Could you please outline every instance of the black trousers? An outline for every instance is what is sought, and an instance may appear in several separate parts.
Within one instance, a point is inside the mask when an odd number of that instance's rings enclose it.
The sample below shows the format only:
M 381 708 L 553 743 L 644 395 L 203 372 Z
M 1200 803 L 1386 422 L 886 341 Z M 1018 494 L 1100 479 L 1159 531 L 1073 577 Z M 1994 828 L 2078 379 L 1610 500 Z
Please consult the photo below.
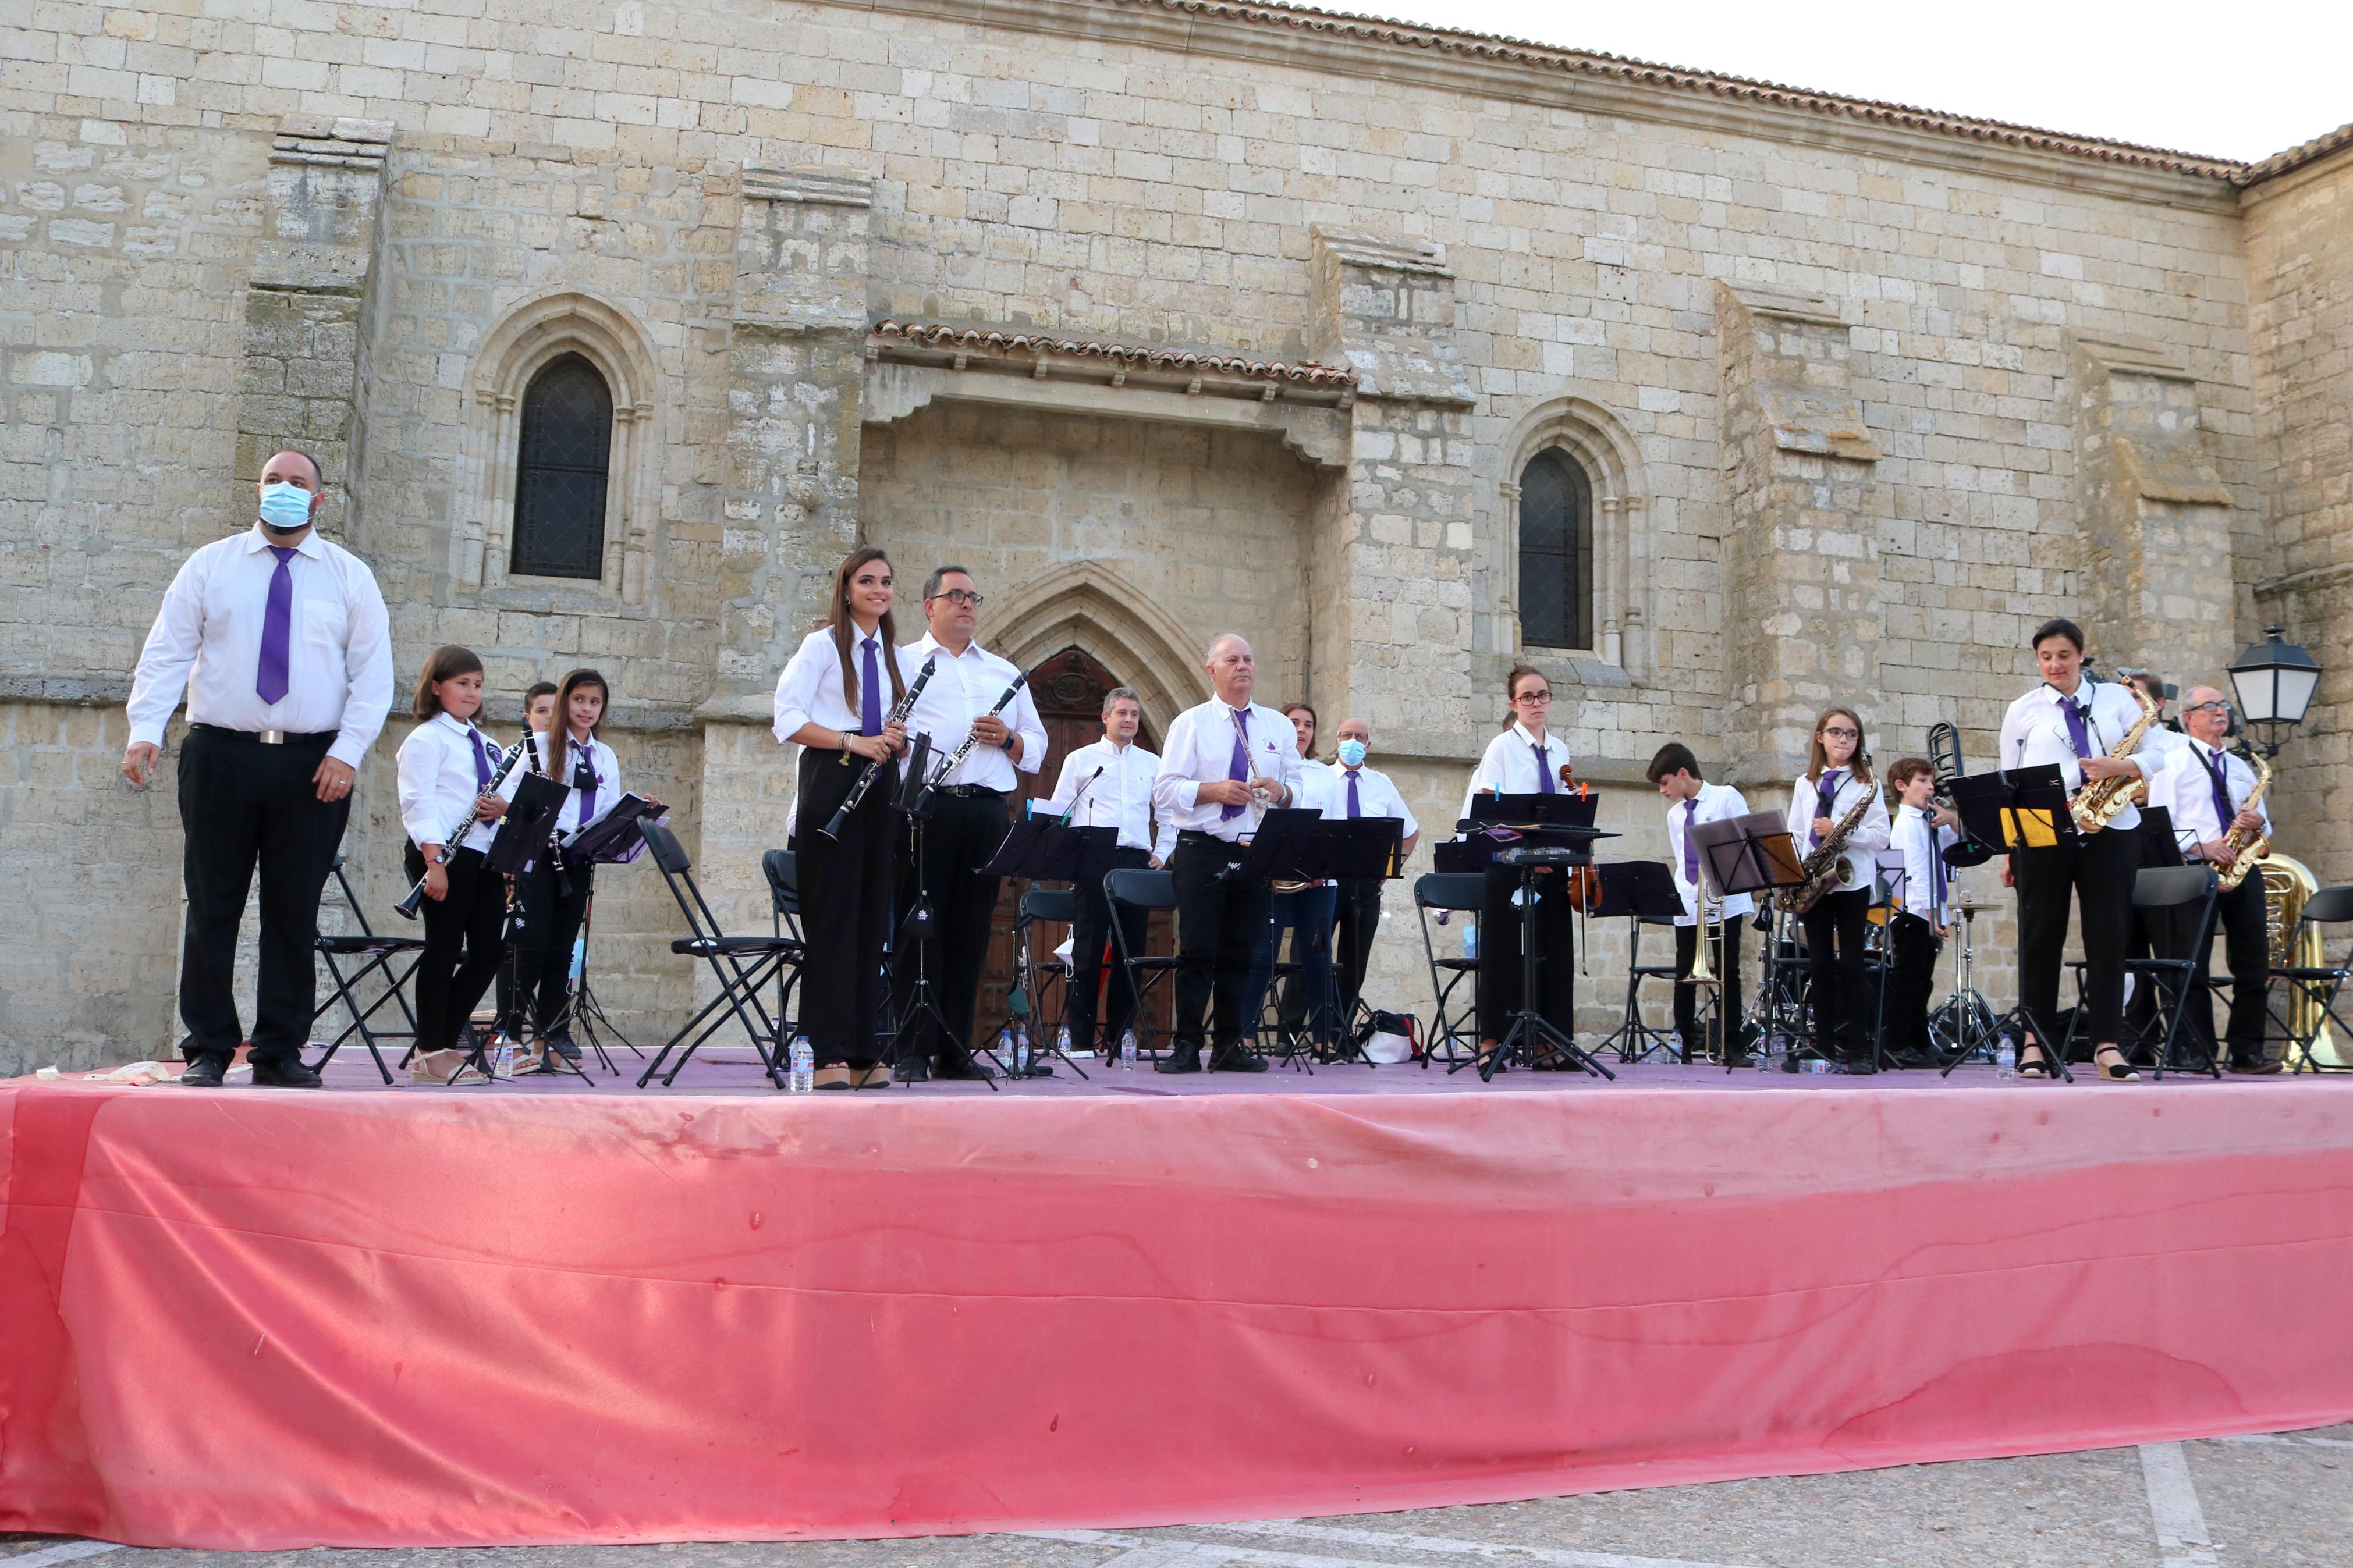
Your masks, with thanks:
M 480 849 L 459 849 L 446 865 L 447 895 L 438 901 L 428 896 L 421 901 L 425 944 L 416 971 L 415 999 L 419 1026 L 415 1047 L 419 1054 L 452 1048 L 476 1005 L 490 988 L 504 958 L 505 879 L 489 868 Z M 404 858 L 412 883 L 425 873 L 422 854 L 411 842 Z
M 1372 948 L 1380 925 L 1383 879 L 1365 878 L 1342 879 L 1338 883 L 1333 952 L 1338 1017 L 1344 1028 L 1355 1016 Z
M 933 930 L 927 942 L 902 940 L 893 945 L 892 992 L 902 1020 L 915 992 L 916 957 L 920 944 L 936 1006 L 955 1041 L 939 1040 L 937 1026 L 925 1017 L 902 1040 L 901 1058 L 954 1063 L 972 1049 L 974 1016 L 1002 879 L 980 871 L 1001 846 L 1010 826 L 1004 797 L 997 793 L 961 795 L 934 792 L 923 834 L 923 863 L 918 868 L 910 861 L 901 879 L 901 919 L 915 906 L 917 869 L 932 899 Z
M 1125 965 L 1120 963 L 1112 926 L 1115 919 L 1131 954 L 1144 955 L 1150 910 L 1127 906 L 1113 911 L 1100 880 L 1082 880 L 1074 886 L 1077 909 L 1073 927 L 1072 970 L 1065 1017 L 1073 1052 L 1092 1049 L 1096 1035 L 1098 990 L 1107 989 L 1107 1009 L 1103 1018 L 1106 1049 L 1114 1052 L 1136 1009 L 1136 994 Z M 1147 850 L 1124 847 L 1115 850 L 1113 865 L 1120 868 L 1145 868 L 1151 858 Z M 1102 979 L 1107 963 L 1110 972 L 1107 988 Z
M 184 875 L 186 898 L 179 1004 L 185 1026 L 184 1055 L 232 1054 L 244 1039 L 233 987 L 237 936 L 258 866 L 259 874 L 259 953 L 253 1054 L 263 1060 L 298 1058 L 314 1016 L 318 903 L 349 818 L 350 801 L 320 802 L 312 777 L 335 737 L 326 733 L 268 746 L 246 736 L 192 727 L 183 743 L 176 784 L 185 837 Z
M 800 1029 L 809 1038 L 816 1065 L 871 1067 L 881 1060 L 881 967 L 893 910 L 892 868 L 902 819 L 888 804 L 889 790 L 878 784 L 844 826 L 838 842 L 821 833 L 865 767 L 860 758 L 842 765 L 839 752 L 805 748 L 799 763 L 795 840 L 806 962 L 799 991 Z
M 1683 1061 L 1704 1054 L 1711 1044 L 1720 1050 L 1728 1039 L 1738 1055 L 1745 1018 L 1742 1010 L 1741 942 L 1747 915 L 1724 920 L 1721 964 L 1714 969 L 1721 989 L 1720 1004 L 1708 1026 L 1709 1040 L 1701 1040 L 1695 1020 L 1698 988 L 1683 982 L 1694 961 L 1700 927 L 1695 925 L 1675 927 L 1677 982 L 1673 989 L 1673 1017 L 1683 1046 Z M 1717 955 L 1711 953 L 1711 966 L 1717 966 Z
M 2139 834 L 2109 829 L 2051 846 L 2013 850 L 2012 871 L 2020 905 L 2020 997 L 2036 1032 L 2057 1029 L 2059 981 L 2068 933 L 2071 894 L 2081 912 L 2089 1037 L 2094 1043 L 2116 1042 L 2123 1035 L 2124 960 L 2134 880 L 2142 858 Z
M 1799 918 L 1806 943 L 1814 1048 L 1821 1055 L 1838 1055 L 1850 1061 L 1865 1059 L 1871 1055 L 1870 1030 L 1873 1022 L 1864 972 L 1864 945 L 1871 896 L 1867 889 L 1826 894 Z
M 1511 902 L 1521 885 L 1518 867 L 1491 865 L 1486 868 L 1479 927 L 1476 1009 L 1479 1039 L 1500 1041 L 1510 1027 L 1512 1016 L 1523 1006 L 1523 910 Z M 1541 942 L 1535 1011 L 1567 1035 L 1574 1038 L 1574 914 L 1568 897 L 1567 878 L 1556 868 L 1535 877 L 1535 913 Z
M 1885 1036 L 1887 1049 L 1893 1053 L 1926 1054 L 1933 1048 L 1927 1023 L 1939 942 L 1931 921 L 1907 912 L 1893 913 L 1890 927 L 1891 963 L 1885 998 Z
M 1271 890 L 1266 883 L 1220 879 L 1219 873 L 1242 858 L 1243 847 L 1198 832 L 1182 832 L 1170 866 L 1177 903 L 1179 961 L 1176 981 L 1175 1037 L 1178 1051 L 1198 1051 L 1208 1035 L 1220 1050 L 1237 1046 L 1244 1031 L 1244 1000 L 1254 942 L 1266 919 Z
M 514 879 L 516 916 L 512 933 L 512 992 L 502 1000 L 501 1016 L 512 1034 L 528 1015 L 534 1035 L 543 1037 L 570 1026 L 567 1012 L 571 1003 L 571 960 L 593 891 L 593 866 L 570 868 L 560 881 L 553 865 L 543 858 Z
M 2222 1039 L 2233 1062 L 2251 1064 L 2263 1059 L 2266 1016 L 2265 995 L 2269 979 L 2269 943 L 2266 904 L 2260 873 L 2251 872 L 2236 889 L 2220 893 L 2215 921 L 2225 939 L 2225 963 L 2232 982 L 2227 1024 Z M 2202 982 L 2211 959 L 2215 933 L 2210 930 L 2199 952 L 2185 1014 L 2185 1027 L 2207 1043 L 2215 1041 L 2212 994 Z M 2162 956 L 2183 956 L 2197 931 L 2193 907 L 2162 912 L 2172 917 L 2161 940 Z

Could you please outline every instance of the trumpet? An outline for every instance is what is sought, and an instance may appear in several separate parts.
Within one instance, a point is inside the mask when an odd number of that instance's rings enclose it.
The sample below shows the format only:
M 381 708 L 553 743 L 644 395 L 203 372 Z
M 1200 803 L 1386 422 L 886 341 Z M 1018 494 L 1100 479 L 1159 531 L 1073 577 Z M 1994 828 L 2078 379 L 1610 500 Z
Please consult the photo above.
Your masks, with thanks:
M 479 795 L 496 793 L 524 753 L 532 734 L 527 722 L 524 727 L 524 736 L 505 752 L 488 784 L 478 792 L 477 802 L 470 806 L 467 816 L 440 838 L 446 854 L 455 854 L 455 847 L 480 819 Z M 421 877 L 406 897 L 395 906 L 396 912 L 408 920 L 417 920 L 426 889 L 426 879 Z M 479 735 L 470 724 L 467 732 L 479 742 Z
M 840 832 L 887 764 L 885 759 L 871 759 L 835 814 L 818 831 L 829 840 L 838 840 Z M 907 688 L 901 700 L 891 710 L 886 723 L 903 722 L 935 669 L 936 659 L 934 656 L 926 659 L 916 679 Z M 846 749 L 842 754 L 845 761 L 849 754 Z

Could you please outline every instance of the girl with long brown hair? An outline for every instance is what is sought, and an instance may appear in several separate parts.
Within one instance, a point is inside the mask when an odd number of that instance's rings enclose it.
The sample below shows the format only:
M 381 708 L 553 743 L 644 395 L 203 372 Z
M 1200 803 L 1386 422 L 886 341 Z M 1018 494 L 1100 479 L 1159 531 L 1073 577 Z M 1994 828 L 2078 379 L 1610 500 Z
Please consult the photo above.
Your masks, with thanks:
M 894 574 L 885 552 L 870 546 L 851 552 L 834 574 L 826 625 L 807 637 L 780 676 L 775 700 L 775 732 L 780 742 L 801 745 L 793 842 L 807 956 L 801 1021 L 813 1050 L 818 1089 L 888 1088 L 892 1077 L 878 1037 L 881 999 L 881 967 L 892 910 L 895 828 L 888 788 L 871 789 L 835 839 L 822 831 L 846 799 L 867 762 L 894 760 L 905 749 L 905 727 L 889 717 L 907 688 L 894 637 Z
M 1832 837 L 1844 819 L 1867 799 L 1869 803 L 1843 844 L 1857 876 L 1839 879 L 1800 918 L 1807 952 L 1813 1048 L 1847 1073 L 1874 1072 L 1876 1058 L 1864 984 L 1863 956 L 1874 855 L 1891 841 L 1888 810 L 1872 772 L 1863 722 L 1852 708 L 1832 706 L 1822 710 L 1813 728 L 1808 768 L 1796 778 L 1786 819 L 1800 860 Z

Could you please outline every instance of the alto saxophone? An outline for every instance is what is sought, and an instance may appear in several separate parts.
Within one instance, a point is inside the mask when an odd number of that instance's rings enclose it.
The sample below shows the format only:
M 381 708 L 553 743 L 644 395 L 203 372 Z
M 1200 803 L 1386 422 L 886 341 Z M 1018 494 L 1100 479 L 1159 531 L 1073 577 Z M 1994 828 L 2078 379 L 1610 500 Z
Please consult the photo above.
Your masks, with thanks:
M 2080 832 L 2087 835 L 2107 827 L 2132 802 L 2134 792 L 2144 782 L 2136 774 L 2092 781 L 2075 793 L 2069 802 L 2070 811 Z M 2132 726 L 2116 747 L 2106 753 L 2110 759 L 2122 760 L 2130 756 L 2158 717 L 2158 706 L 2135 684 L 2127 682 L 2125 688 L 2142 710 L 2142 718 Z
M 2230 865 L 2220 871 L 2220 885 L 2223 891 L 2234 889 L 2270 851 L 2269 835 L 2259 828 L 2249 830 L 2228 826 L 2223 841 L 2234 856 Z M 2255 786 L 2239 808 L 2242 811 L 2254 808 L 2265 794 L 2273 773 L 2268 763 L 2259 756 L 2250 756 L 2258 775 Z
M 1810 852 L 1802 865 L 1806 879 L 1797 887 L 1781 889 L 1779 906 L 1788 913 L 1803 915 L 1836 884 L 1860 879 L 1859 868 L 1845 856 L 1845 846 L 1875 799 L 1878 786 L 1873 783 L 1818 847 Z

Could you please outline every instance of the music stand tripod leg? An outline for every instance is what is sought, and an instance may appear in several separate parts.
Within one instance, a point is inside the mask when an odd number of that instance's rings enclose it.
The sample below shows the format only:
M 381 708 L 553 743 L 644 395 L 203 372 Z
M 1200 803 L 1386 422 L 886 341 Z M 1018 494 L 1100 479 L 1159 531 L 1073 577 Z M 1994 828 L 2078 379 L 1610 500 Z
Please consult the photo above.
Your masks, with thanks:
M 1535 886 L 1535 866 L 1523 864 L 1520 887 L 1522 987 L 1519 1008 L 1497 1049 L 1479 1064 L 1481 1080 L 1491 1082 L 1497 1065 L 1517 1054 L 1523 1065 L 1534 1070 L 1557 1058 L 1591 1075 L 1612 1080 L 1616 1074 L 1577 1045 L 1573 1038 L 1541 1016 L 1538 989 L 1544 942 Z
M 975 1050 L 954 1032 L 934 999 L 929 973 L 930 932 L 935 929 L 935 916 L 927 880 L 923 852 L 927 809 L 910 813 L 916 879 L 916 904 L 910 920 L 919 916 L 920 931 L 914 942 L 915 983 L 892 1043 L 891 1061 L 895 1067 L 914 1032 L 928 1018 L 941 1039 L 960 1052 L 965 1063 L 986 1055 L 1000 1072 L 1010 1077 L 1008 1067 L 987 1049 Z M 999 1092 L 993 1077 L 982 1076 L 991 1093 Z

